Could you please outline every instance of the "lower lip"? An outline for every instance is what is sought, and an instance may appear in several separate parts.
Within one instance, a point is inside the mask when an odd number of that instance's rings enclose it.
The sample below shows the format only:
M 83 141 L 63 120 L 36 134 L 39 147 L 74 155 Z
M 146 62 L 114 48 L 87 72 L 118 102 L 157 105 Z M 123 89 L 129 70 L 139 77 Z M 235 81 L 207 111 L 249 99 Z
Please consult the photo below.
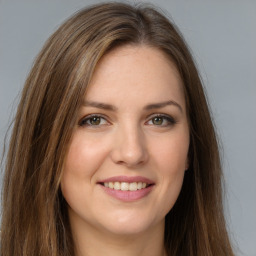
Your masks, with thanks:
M 134 191 L 125 191 L 112 189 L 101 185 L 101 186 L 106 193 L 111 196 L 119 200 L 127 202 L 135 201 L 141 199 L 145 197 L 150 193 L 153 188 L 153 185 L 149 186 L 149 187 Z

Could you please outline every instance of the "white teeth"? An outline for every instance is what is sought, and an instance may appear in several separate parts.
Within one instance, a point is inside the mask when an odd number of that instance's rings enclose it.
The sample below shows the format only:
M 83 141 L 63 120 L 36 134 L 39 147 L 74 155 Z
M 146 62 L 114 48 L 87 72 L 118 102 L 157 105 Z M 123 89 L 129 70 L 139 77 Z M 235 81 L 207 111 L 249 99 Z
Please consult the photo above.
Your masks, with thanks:
M 129 190 L 129 183 L 125 182 L 121 182 L 121 190 L 125 191 Z
M 120 190 L 121 186 L 120 182 L 114 182 L 114 189 L 116 190 Z
M 147 183 L 143 182 L 134 182 L 130 183 L 126 182 L 105 182 L 104 185 L 105 187 L 117 190 L 128 191 L 134 191 L 142 189 L 147 187 Z
M 131 183 L 129 185 L 129 190 L 132 191 L 136 191 L 137 189 L 137 183 L 135 182 Z

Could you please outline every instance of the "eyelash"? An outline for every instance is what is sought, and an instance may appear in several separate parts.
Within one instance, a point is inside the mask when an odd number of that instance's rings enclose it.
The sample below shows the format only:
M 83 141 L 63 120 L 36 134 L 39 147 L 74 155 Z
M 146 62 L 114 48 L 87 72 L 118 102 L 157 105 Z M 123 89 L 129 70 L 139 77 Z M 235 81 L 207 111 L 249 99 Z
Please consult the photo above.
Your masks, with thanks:
M 79 121 L 79 126 L 83 126 L 81 127 L 86 126 L 98 128 L 96 127 L 101 125 L 95 125 L 85 123 L 91 119 L 96 118 L 100 118 L 101 121 L 102 119 L 107 121 L 105 117 L 101 115 L 97 114 L 93 114 L 88 116 L 87 116 L 83 118 Z
M 157 126 L 166 127 L 175 125 L 177 122 L 174 118 L 168 115 L 164 114 L 154 114 L 153 116 L 152 114 L 148 122 L 151 121 L 155 118 L 162 118 L 164 123 L 164 119 L 166 122 L 168 123 L 164 125 L 160 124 L 162 125 L 154 125 Z
M 99 114 L 93 114 L 88 116 L 87 116 L 81 119 L 78 124 L 79 126 L 84 127 L 84 126 L 97 128 L 101 126 L 102 125 L 107 125 L 105 124 L 101 124 L 95 125 L 86 123 L 91 119 L 95 118 L 99 118 L 101 120 L 99 121 L 105 120 L 105 122 L 108 122 L 106 118 L 103 116 Z M 164 125 L 161 125 L 163 124 L 157 125 L 152 124 L 152 125 L 162 127 L 166 127 L 175 125 L 177 122 L 174 118 L 168 115 L 164 114 L 152 114 L 150 118 L 146 123 L 147 123 L 155 118 L 162 118 L 164 123 L 165 120 L 168 123 Z

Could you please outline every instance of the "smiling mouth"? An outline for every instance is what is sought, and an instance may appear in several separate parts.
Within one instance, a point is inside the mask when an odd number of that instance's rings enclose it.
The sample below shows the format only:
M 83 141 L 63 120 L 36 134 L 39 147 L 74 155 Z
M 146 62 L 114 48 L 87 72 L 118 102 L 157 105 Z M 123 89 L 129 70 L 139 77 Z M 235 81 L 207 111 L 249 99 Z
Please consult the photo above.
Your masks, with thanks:
M 116 177 L 111 177 L 107 179 L 97 182 L 97 184 L 101 186 L 106 193 L 116 199 L 126 202 L 130 202 L 139 200 L 147 196 L 152 190 L 155 184 L 154 182 L 147 178 L 140 176 L 131 177 L 125 176 L 114 176 Z
M 117 182 L 109 182 L 99 183 L 102 185 L 107 188 L 113 189 L 113 190 L 130 191 L 135 191 L 143 189 L 148 187 L 152 185 L 144 182 L 130 182 L 132 183 L 126 182 L 121 182 L 115 181 Z

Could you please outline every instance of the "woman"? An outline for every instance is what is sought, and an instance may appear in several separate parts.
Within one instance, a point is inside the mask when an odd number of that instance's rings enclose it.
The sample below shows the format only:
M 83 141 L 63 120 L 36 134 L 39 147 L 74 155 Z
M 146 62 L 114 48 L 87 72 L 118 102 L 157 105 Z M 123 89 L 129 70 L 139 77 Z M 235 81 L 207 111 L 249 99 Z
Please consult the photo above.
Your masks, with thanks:
M 233 255 L 223 217 L 220 162 L 216 137 L 199 76 L 192 58 L 181 36 L 170 22 L 155 9 L 147 7 L 135 7 L 120 3 L 106 3 L 82 10 L 68 20 L 50 37 L 38 57 L 26 82 L 18 109 L 7 159 L 4 185 L 1 248 L 1 256 L 26 255 L 119 255 Z

